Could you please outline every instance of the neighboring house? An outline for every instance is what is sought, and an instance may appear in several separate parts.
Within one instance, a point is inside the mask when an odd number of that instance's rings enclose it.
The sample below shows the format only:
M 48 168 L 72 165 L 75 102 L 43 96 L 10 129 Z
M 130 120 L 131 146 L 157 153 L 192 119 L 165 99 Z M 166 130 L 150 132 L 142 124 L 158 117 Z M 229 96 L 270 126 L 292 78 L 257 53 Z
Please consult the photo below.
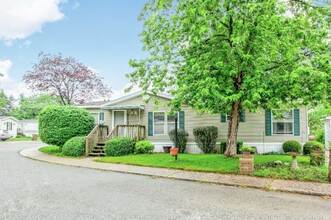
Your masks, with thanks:
M 8 130 L 8 131 L 12 137 L 16 137 L 17 133 L 18 120 L 16 118 L 8 116 L 0 116 L 0 129 L 3 130 Z
M 18 133 L 21 133 L 25 135 L 30 137 L 34 134 L 38 134 L 38 120 L 21 120 L 19 121 L 18 122 Z
M 141 125 L 146 127 L 146 139 L 151 141 L 155 146 L 155 151 L 159 152 L 163 150 L 163 146 L 171 146 L 174 144 L 169 140 L 168 132 L 175 127 L 174 116 L 168 115 L 169 108 L 165 105 L 172 97 L 162 94 L 158 95 L 159 100 L 159 104 L 156 111 L 153 98 L 147 103 L 145 103 L 142 96 L 142 92 L 136 92 L 111 101 L 85 104 L 77 106 L 86 109 L 94 116 L 96 125 L 102 123 L 108 126 L 110 131 L 117 125 Z M 245 111 L 241 112 L 238 136 L 238 140 L 243 141 L 245 145 L 249 145 L 257 147 L 258 153 L 264 153 L 274 151 L 282 151 L 282 143 L 287 140 L 296 140 L 304 144 L 308 139 L 308 114 L 306 106 L 301 108 L 292 110 L 288 113 L 284 114 L 284 119 L 278 119 L 273 116 L 271 110 L 261 110 L 260 113 L 252 113 Z M 208 114 L 199 115 L 190 107 L 183 105 L 182 110 L 178 114 L 179 121 L 178 128 L 184 128 L 189 134 L 187 148 L 188 153 L 201 153 L 194 140 L 193 128 L 201 126 L 214 126 L 218 127 L 219 136 L 218 139 L 218 147 L 221 140 L 226 140 L 227 136 L 229 116 L 216 114 L 212 115 Z M 124 136 L 126 131 L 121 131 Z

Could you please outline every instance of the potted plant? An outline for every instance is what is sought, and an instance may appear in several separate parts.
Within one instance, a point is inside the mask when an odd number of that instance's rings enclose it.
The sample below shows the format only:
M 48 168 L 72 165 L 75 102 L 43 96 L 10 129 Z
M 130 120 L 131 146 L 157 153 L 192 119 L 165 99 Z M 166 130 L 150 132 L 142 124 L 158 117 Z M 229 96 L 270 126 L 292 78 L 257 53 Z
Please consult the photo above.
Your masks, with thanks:
M 248 155 L 256 153 L 255 152 L 255 148 L 251 146 L 244 146 L 240 148 L 240 152 L 241 151 L 243 155 Z
M 284 142 L 282 147 L 284 152 L 289 155 L 292 156 L 292 163 L 291 168 L 295 170 L 299 168 L 298 165 L 296 157 L 300 155 L 301 155 L 302 148 L 301 144 L 297 141 L 293 140 L 289 140 L 285 142 Z

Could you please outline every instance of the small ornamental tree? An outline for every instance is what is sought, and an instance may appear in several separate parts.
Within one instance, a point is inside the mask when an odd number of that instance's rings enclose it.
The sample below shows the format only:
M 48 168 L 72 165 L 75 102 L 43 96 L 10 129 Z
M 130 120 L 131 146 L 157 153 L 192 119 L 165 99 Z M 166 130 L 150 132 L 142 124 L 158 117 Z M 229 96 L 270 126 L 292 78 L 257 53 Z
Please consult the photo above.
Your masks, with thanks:
M 150 89 L 155 95 L 159 92 L 167 92 L 175 97 L 171 103 L 175 110 L 179 109 L 183 102 L 201 113 L 229 114 L 226 156 L 236 156 L 236 143 L 239 124 L 240 111 L 244 109 L 254 112 L 264 109 L 284 109 L 306 104 L 326 101 L 329 97 L 330 92 L 331 70 L 330 62 L 331 58 L 330 34 L 331 24 L 331 9 L 329 0 L 310 1 L 302 0 L 270 0 L 266 1 L 256 0 L 247 1 L 235 0 L 149 0 L 145 5 L 139 18 L 145 23 L 141 34 L 145 49 L 150 55 L 144 60 L 131 60 L 130 64 L 135 70 L 128 75 L 133 84 L 137 84 L 146 91 Z
M 34 64 L 32 70 L 27 72 L 23 77 L 23 81 L 27 84 L 29 88 L 35 91 L 47 92 L 59 97 L 63 105 L 77 104 L 90 101 L 96 98 L 101 98 L 99 97 L 108 98 L 112 91 L 102 82 L 102 78 L 89 68 L 72 57 L 64 57 L 60 54 L 51 55 L 51 54 L 40 53 L 39 56 L 40 59 L 38 63 Z
M 87 110 L 72 106 L 48 106 L 40 112 L 39 117 L 39 134 L 42 141 L 48 144 L 60 146 L 62 148 L 63 144 L 68 140 L 73 137 L 80 136 L 87 136 L 92 130 L 94 125 L 94 121 L 93 117 Z

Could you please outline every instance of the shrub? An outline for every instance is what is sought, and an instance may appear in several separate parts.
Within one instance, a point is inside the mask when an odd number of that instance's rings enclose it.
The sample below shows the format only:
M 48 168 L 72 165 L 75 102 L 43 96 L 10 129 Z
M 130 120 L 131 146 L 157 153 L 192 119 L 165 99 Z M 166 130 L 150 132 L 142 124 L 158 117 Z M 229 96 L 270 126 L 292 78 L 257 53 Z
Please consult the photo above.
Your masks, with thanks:
M 293 140 L 289 140 L 285 142 L 284 142 L 282 147 L 284 152 L 286 153 L 289 152 L 295 152 L 300 153 L 301 151 L 301 147 L 302 147 L 300 143 L 297 141 Z
M 250 146 L 242 146 L 240 149 L 241 154 L 243 151 L 244 150 L 246 150 L 252 153 L 255 153 L 255 148 L 254 148 Z
M 154 145 L 149 141 L 147 140 L 144 140 L 137 142 L 135 146 L 134 152 L 136 153 L 134 154 L 143 154 L 152 153 L 154 149 Z
M 62 148 L 62 151 L 63 155 L 68 156 L 78 157 L 84 155 L 85 151 L 85 144 L 86 138 L 85 136 L 83 137 L 74 137 L 70 139 L 67 141 L 66 142 Z
M 324 149 L 324 145 L 319 142 L 315 141 L 309 141 L 305 143 L 303 147 L 303 151 L 304 155 L 308 155 L 310 154 L 312 150 L 322 150 Z
M 218 128 L 214 126 L 206 126 L 204 127 L 198 127 L 193 129 L 193 133 L 195 137 L 195 140 L 198 145 L 198 146 L 203 152 L 207 154 L 212 153 L 214 148 L 215 148 L 216 142 L 218 135 Z
M 321 132 L 320 130 L 316 136 L 316 141 L 317 141 L 324 144 L 325 142 L 325 135 L 324 130 L 321 130 Z
M 133 153 L 134 146 L 133 142 L 130 138 L 126 137 L 116 137 L 105 142 L 105 154 L 108 156 L 120 156 L 127 155 Z
M 93 128 L 94 124 L 94 120 L 90 113 L 87 110 L 72 106 L 48 106 L 40 112 L 39 117 L 39 134 L 42 141 L 48 144 L 52 145 L 56 145 L 62 147 L 64 143 L 68 140 L 73 137 L 80 136 L 87 136 Z
M 224 154 L 226 150 L 226 147 L 227 141 L 221 141 L 220 145 L 221 149 L 221 154 Z M 243 141 L 237 141 L 237 148 L 236 153 L 239 154 L 240 154 L 240 147 L 241 149 L 243 145 Z
M 178 143 L 179 151 L 180 153 L 184 153 L 186 149 L 186 145 L 189 134 L 183 129 L 178 129 L 177 131 Z M 175 130 L 171 130 L 169 133 L 170 140 L 175 144 L 176 144 Z

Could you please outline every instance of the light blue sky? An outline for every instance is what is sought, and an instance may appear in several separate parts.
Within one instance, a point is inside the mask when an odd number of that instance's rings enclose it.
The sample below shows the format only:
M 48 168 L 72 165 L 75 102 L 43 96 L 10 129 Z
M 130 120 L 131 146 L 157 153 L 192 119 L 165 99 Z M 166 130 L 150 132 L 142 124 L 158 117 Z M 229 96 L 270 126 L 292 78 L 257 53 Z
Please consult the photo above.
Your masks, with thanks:
M 15 95 L 19 92 L 10 87 L 21 86 L 20 82 L 25 72 L 31 69 L 33 63 L 38 62 L 38 53 L 42 51 L 46 53 L 61 53 L 65 56 L 73 56 L 86 65 L 97 70 L 107 84 L 115 90 L 120 90 L 124 88 L 129 81 L 124 75 L 130 71 L 128 63 L 130 58 L 140 58 L 144 56 L 140 39 L 139 34 L 142 30 L 142 23 L 137 21 L 138 14 L 147 0 L 100 0 L 96 1 L 86 0 L 70 0 L 57 4 L 58 0 L 26 0 L 38 4 L 42 1 L 49 2 L 59 10 L 57 14 L 47 20 L 41 16 L 40 20 L 42 27 L 41 31 L 32 31 L 24 37 L 8 37 L 10 33 L 6 34 L 12 25 L 5 30 L 0 30 L 0 61 L 10 61 L 11 65 L 7 72 L 8 76 L 11 80 L 2 82 L 1 86 L 4 90 Z M 18 21 L 11 24 L 20 28 L 20 15 L 16 14 Z M 28 12 L 27 16 L 31 16 L 41 10 Z M 18 4 L 23 0 L 7 0 L 14 1 Z M 0 15 L 0 19 L 9 19 Z M 62 19 L 57 15 L 62 13 Z M 27 6 L 27 10 L 33 6 Z M 57 21 L 48 21 L 52 19 Z M 29 27 L 21 27 L 26 29 Z M 58 16 L 55 20 L 54 17 Z

